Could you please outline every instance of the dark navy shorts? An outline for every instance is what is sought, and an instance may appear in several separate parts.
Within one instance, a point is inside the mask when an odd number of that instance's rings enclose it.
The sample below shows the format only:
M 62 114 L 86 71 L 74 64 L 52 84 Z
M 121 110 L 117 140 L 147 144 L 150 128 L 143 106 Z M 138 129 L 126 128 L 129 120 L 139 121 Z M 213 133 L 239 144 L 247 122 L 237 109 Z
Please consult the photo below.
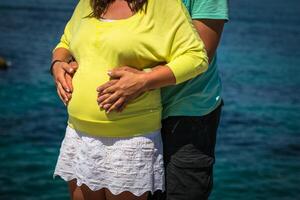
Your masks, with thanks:
M 207 115 L 203 116 L 172 116 L 162 121 L 162 135 L 164 147 L 164 159 L 166 171 L 166 193 L 156 192 L 153 196 L 149 196 L 149 200 L 207 200 L 211 192 L 213 185 L 213 167 L 215 160 L 215 147 L 217 130 L 219 123 L 223 101 L 222 102 L 219 107 Z

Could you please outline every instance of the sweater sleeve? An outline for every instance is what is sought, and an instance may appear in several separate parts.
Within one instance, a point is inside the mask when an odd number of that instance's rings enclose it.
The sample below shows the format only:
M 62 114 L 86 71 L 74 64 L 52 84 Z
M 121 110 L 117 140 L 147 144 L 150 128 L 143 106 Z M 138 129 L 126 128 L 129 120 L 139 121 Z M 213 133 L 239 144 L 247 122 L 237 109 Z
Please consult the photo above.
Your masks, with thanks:
M 176 84 L 178 84 L 193 78 L 207 70 L 208 66 L 208 59 L 204 44 L 192 23 L 191 17 L 189 15 L 181 0 L 164 0 L 164 2 L 167 2 L 166 8 L 162 14 L 161 14 L 164 21 L 163 24 L 164 29 L 167 31 L 166 38 L 168 42 L 168 48 L 167 65 L 172 71 L 176 79 Z
M 84 0 L 81 0 L 77 5 L 71 17 L 67 23 L 64 29 L 64 31 L 61 37 L 59 42 L 53 50 L 52 52 L 53 52 L 58 48 L 64 48 L 68 50 L 70 50 L 70 43 L 74 29 L 75 25 L 79 22 L 76 20 L 79 20 L 80 14 L 82 11 L 82 7 L 81 5 Z
M 69 21 L 68 21 L 64 29 L 64 32 L 60 39 L 60 41 L 53 50 L 54 51 L 58 48 L 64 48 L 68 50 L 69 50 L 69 46 L 71 35 L 70 31 L 71 27 L 70 29 L 71 24 L 71 20 Z

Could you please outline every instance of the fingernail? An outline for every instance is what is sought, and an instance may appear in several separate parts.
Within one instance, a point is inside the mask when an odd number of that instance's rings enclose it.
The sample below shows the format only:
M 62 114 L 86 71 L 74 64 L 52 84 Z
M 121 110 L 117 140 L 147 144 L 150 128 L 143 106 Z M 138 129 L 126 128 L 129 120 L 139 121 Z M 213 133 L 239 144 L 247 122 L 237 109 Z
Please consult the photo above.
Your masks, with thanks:
M 71 68 L 70 67 L 69 72 L 72 72 L 74 70 Z
M 110 76 L 112 72 L 110 71 L 109 71 L 106 73 Z
M 70 89 L 68 88 L 65 90 L 69 93 L 70 93 Z

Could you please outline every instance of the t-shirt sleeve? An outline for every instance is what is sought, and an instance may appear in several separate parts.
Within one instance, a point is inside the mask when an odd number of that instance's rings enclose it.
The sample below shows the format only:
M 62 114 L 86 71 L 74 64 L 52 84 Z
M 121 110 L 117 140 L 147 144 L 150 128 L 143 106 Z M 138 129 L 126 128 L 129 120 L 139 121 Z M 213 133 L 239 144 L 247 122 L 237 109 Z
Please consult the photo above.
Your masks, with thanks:
M 167 58 L 167 65 L 172 71 L 176 79 L 176 84 L 178 84 L 193 78 L 207 70 L 208 66 L 208 59 L 207 54 L 205 50 L 204 44 L 198 34 L 196 30 L 192 24 L 192 21 L 188 13 L 181 0 L 164 0 L 167 4 L 167 9 L 165 9 L 163 15 L 167 16 L 165 17 L 161 16 L 164 22 L 163 26 L 167 36 L 166 36 L 169 48 L 169 52 Z
M 81 0 L 77 5 L 71 17 L 67 23 L 64 29 L 64 31 L 61 37 L 59 42 L 55 47 L 52 52 L 53 52 L 58 48 L 64 48 L 68 50 L 70 50 L 70 43 L 72 36 L 72 32 L 73 32 L 76 21 L 77 20 L 79 20 L 80 15 L 82 8 L 82 6 L 81 5 L 84 0 Z
M 220 19 L 229 20 L 228 7 L 228 0 L 192 0 L 189 10 L 190 10 L 190 12 L 192 19 Z

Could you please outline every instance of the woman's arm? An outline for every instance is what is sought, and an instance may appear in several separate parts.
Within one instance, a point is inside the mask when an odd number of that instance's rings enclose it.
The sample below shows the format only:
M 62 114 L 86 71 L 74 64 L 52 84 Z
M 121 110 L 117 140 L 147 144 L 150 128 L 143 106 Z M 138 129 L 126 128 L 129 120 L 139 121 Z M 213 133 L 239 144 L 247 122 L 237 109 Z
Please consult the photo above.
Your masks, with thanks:
M 106 96 L 100 95 L 98 99 L 101 105 L 105 108 L 110 109 L 109 111 L 115 110 L 122 110 L 125 106 L 127 102 L 136 97 L 136 94 L 140 94 L 149 90 L 171 85 L 175 85 L 175 78 L 172 72 L 168 67 L 163 65 L 158 65 L 160 66 L 155 67 L 151 73 L 146 73 L 127 67 L 117 68 L 111 71 L 110 76 L 114 79 L 118 79 L 118 81 L 115 80 L 113 86 L 110 81 L 98 88 L 100 92 L 106 89 L 113 91 L 120 91 L 114 95 L 116 96 Z M 193 20 L 193 23 L 196 29 L 203 41 L 210 61 L 211 61 L 214 55 L 220 41 L 224 26 L 225 20 L 212 19 L 208 20 L 204 19 L 197 20 Z M 134 82 L 135 87 L 126 87 L 133 82 Z
M 192 21 L 181 0 L 166 0 L 164 1 L 153 1 L 153 8 L 155 12 L 152 17 L 157 27 L 163 27 L 163 29 L 154 30 L 153 33 L 160 32 L 161 38 L 161 47 L 167 52 L 164 55 L 166 65 L 157 66 L 154 70 L 149 73 L 143 74 L 139 74 L 142 84 L 137 84 L 137 82 L 130 82 L 134 79 L 129 79 L 125 81 L 120 81 L 112 85 L 111 83 L 106 84 L 98 88 L 99 96 L 98 101 L 101 107 L 105 109 L 109 112 L 117 107 L 122 105 L 132 99 L 131 97 L 136 95 L 137 91 L 145 91 L 170 85 L 178 84 L 193 78 L 207 70 L 208 66 L 208 60 L 205 48 L 203 42 L 195 29 L 192 25 Z M 110 76 L 113 78 L 120 78 L 120 75 L 114 75 L 113 71 Z M 140 88 L 135 92 L 130 92 L 130 89 Z M 118 99 L 122 96 L 123 100 Z
M 122 111 L 126 104 L 130 101 L 136 98 L 143 93 L 150 90 L 159 88 L 170 85 L 175 85 L 176 81 L 175 77 L 172 71 L 168 66 L 164 65 L 160 65 L 155 67 L 149 72 L 141 71 L 128 66 L 120 67 L 113 70 L 108 73 L 112 80 L 111 80 L 97 88 L 98 94 L 98 98 L 97 100 L 100 107 L 104 109 L 109 113 L 113 110 Z

